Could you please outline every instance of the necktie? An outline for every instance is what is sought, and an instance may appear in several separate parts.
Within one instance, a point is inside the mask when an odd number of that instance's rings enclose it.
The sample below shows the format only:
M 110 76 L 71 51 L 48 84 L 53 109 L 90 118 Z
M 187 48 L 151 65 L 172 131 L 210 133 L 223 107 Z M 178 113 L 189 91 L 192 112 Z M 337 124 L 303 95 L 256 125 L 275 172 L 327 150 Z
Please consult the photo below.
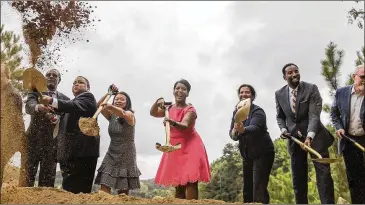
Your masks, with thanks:
M 53 97 L 55 97 L 55 92 L 51 91 L 49 91 L 48 94 L 48 96 Z
M 291 101 L 292 107 L 291 105 L 292 111 L 295 115 L 296 111 L 296 104 L 297 90 L 295 89 L 293 90 L 292 91 Z

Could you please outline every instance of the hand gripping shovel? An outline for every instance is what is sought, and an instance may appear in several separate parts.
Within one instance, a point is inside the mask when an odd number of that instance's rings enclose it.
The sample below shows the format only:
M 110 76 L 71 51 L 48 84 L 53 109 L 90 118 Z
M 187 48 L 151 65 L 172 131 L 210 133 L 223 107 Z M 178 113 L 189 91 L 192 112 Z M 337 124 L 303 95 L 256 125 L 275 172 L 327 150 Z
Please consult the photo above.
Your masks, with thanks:
M 250 111 L 251 103 L 251 99 L 249 98 L 247 99 L 245 99 L 239 102 L 239 104 L 237 104 L 237 109 L 238 109 L 234 117 L 234 122 L 237 123 L 242 122 L 247 119 L 248 116 Z M 233 128 L 232 131 L 232 136 L 235 136 L 237 134 Z
M 341 134 L 342 137 L 350 141 L 359 149 L 363 152 L 365 152 L 365 148 L 353 139 L 343 134 Z
M 304 147 L 304 149 L 313 154 L 318 158 L 314 159 L 310 159 L 313 161 L 326 164 L 334 163 L 340 160 L 336 158 L 323 158 L 318 152 L 306 145 L 302 142 L 296 138 L 290 135 L 285 135 L 288 136 L 289 136 L 291 140 L 292 140 L 298 144 L 302 147 Z
M 85 135 L 90 136 L 99 136 L 100 129 L 99 127 L 96 119 L 97 117 L 100 113 L 103 108 L 101 105 L 100 105 L 98 109 L 95 113 L 92 118 L 80 118 L 79 121 L 79 125 L 80 129 Z M 109 89 L 107 95 L 104 100 L 103 103 L 109 102 L 108 101 L 113 94 L 113 93 L 111 89 Z
M 166 120 L 165 127 L 166 137 L 166 141 L 165 145 L 161 145 L 160 143 L 156 143 L 155 145 L 156 149 L 162 152 L 172 152 L 177 150 L 181 148 L 181 144 L 179 143 L 175 145 L 171 145 L 170 142 L 170 123 L 167 121 Z M 165 113 L 165 117 L 168 118 L 169 118 L 168 108 L 172 105 L 172 102 L 165 102 L 164 105 Z
M 43 92 L 47 92 L 47 85 L 46 80 L 42 73 L 36 69 L 34 68 L 27 68 L 23 73 L 22 79 L 23 81 L 23 89 L 29 91 L 35 91 L 38 93 L 39 97 L 39 99 L 38 99 L 41 104 L 48 105 L 48 103 L 47 102 L 43 100 L 42 93 Z

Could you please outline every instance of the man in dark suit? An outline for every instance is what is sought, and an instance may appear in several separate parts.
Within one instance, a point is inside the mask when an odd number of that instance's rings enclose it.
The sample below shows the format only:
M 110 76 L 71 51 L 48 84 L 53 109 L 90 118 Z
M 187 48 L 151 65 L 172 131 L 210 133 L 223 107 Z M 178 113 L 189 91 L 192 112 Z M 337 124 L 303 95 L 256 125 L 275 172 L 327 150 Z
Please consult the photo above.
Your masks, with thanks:
M 336 129 L 336 134 L 339 139 L 338 142 L 338 152 L 339 154 L 343 153 L 346 169 L 347 178 L 350 191 L 351 199 L 353 204 L 365 204 L 365 166 L 364 153 L 360 150 L 350 141 L 342 138 L 341 134 L 346 135 L 365 147 L 365 123 L 364 117 L 365 113 L 364 89 L 365 80 L 364 65 L 360 65 L 356 69 L 352 76 L 354 83 L 353 85 L 347 86 L 337 89 L 333 103 L 331 107 L 331 116 L 333 124 Z
M 243 195 L 244 203 L 248 203 L 257 202 L 267 204 L 270 202 L 270 197 L 267 189 L 269 178 L 275 155 L 274 147 L 268 131 L 267 132 L 266 117 L 264 110 L 255 104 L 251 104 L 250 111 L 247 119 L 243 122 L 235 123 L 234 118 L 238 108 L 234 109 L 229 135 L 235 141 L 239 140 L 239 147 L 241 155 L 243 159 Z M 252 102 L 256 97 L 255 89 L 250 85 L 244 84 L 239 87 L 238 92 L 239 99 L 241 100 L 250 98 Z
M 287 81 L 287 85 L 275 92 L 277 115 L 277 122 L 282 134 L 283 138 L 289 134 L 297 138 L 321 154 L 325 158 L 329 157 L 328 148 L 332 145 L 334 138 L 323 125 L 320 120 L 320 114 L 322 110 L 322 99 L 316 85 L 301 81 L 298 67 L 291 63 L 286 65 L 282 68 L 283 78 Z M 288 149 L 291 159 L 291 164 L 293 184 L 295 197 L 297 204 L 308 204 L 308 171 L 307 152 L 292 140 L 288 140 Z M 320 198 L 322 204 L 334 204 L 334 187 L 333 180 L 330 173 L 330 165 L 314 162 L 316 173 L 317 186 Z
M 34 185 L 36 174 L 39 166 L 40 166 L 38 186 L 53 187 L 55 182 L 57 159 L 56 160 L 57 144 L 57 128 L 60 116 L 54 115 L 50 112 L 52 109 L 39 103 L 38 99 L 39 95 L 35 92 L 29 92 L 27 98 L 25 109 L 27 114 L 31 115 L 31 121 L 26 133 L 28 140 L 28 144 L 27 148 L 28 154 L 28 159 L 26 169 L 26 186 L 33 187 Z M 46 79 L 48 91 L 42 94 L 53 96 L 65 100 L 69 100 L 69 98 L 63 94 L 57 91 L 57 87 L 61 80 L 61 76 L 58 70 L 52 69 L 46 73 Z
M 57 112 L 65 113 L 60 123 L 57 158 L 59 161 L 63 179 L 62 187 L 66 190 L 76 194 L 81 192 L 84 193 L 91 193 L 99 152 L 100 136 L 88 136 L 81 132 L 78 124 L 80 117 L 92 117 L 95 113 L 97 109 L 97 103 L 94 96 L 90 91 L 90 85 L 88 80 L 84 77 L 78 76 L 73 83 L 72 91 L 75 97 L 73 100 L 64 100 L 45 96 L 43 99 L 47 101 Z

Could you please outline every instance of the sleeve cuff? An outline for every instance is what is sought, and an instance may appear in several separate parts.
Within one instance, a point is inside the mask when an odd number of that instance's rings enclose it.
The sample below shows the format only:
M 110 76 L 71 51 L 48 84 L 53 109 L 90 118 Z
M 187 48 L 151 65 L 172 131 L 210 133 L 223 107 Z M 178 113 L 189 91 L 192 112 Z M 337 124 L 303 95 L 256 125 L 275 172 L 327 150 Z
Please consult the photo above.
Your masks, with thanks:
M 287 133 L 287 129 L 286 128 L 282 128 L 281 131 L 281 133 L 284 133 L 286 131 Z
M 53 98 L 53 102 L 52 102 L 51 106 L 55 108 L 58 108 L 58 102 L 57 98 Z
M 316 133 L 314 132 L 308 132 L 307 136 L 311 138 L 313 140 L 314 137 Z

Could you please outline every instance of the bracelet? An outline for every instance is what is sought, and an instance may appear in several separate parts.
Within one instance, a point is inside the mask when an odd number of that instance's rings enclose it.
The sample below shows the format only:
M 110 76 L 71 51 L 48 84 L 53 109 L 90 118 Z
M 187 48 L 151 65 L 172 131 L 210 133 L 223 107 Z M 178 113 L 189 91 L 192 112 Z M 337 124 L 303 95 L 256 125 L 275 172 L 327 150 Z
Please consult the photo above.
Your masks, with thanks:
M 172 126 L 176 126 L 177 124 L 177 122 L 175 121 L 171 121 L 173 122 L 172 125 Z

